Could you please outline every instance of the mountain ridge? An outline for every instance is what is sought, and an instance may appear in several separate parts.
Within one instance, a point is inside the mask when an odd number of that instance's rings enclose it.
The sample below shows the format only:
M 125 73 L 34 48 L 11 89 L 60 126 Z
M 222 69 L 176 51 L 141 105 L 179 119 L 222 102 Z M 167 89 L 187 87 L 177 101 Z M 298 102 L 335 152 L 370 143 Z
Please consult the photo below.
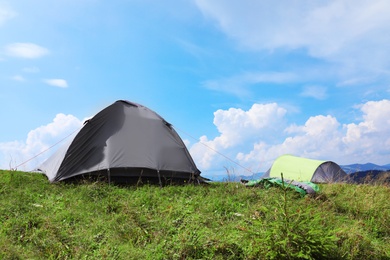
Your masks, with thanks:
M 380 165 L 379 165 L 372 163 L 368 163 L 362 164 L 356 163 L 354 164 L 344 165 L 340 165 L 341 168 L 348 174 L 356 172 L 367 171 L 373 170 L 378 171 L 386 171 L 390 170 L 390 164 Z

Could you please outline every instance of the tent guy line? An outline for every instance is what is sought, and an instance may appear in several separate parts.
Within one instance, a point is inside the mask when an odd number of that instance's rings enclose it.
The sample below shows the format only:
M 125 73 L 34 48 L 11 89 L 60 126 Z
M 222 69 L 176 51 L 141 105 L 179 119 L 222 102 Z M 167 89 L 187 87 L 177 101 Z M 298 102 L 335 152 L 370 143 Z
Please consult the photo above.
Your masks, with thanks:
M 225 155 L 217 150 L 213 148 L 201 141 L 192 136 L 181 129 L 175 126 L 174 128 L 186 135 L 195 141 L 199 142 L 201 144 L 207 148 L 218 154 L 226 159 L 240 167 L 245 170 L 253 174 L 254 174 L 254 172 L 242 165 Z
M 23 162 L 18 165 L 16 165 L 14 169 L 16 170 L 21 166 L 25 164 L 39 156 L 50 150 L 59 144 L 67 139 L 71 136 L 76 132 L 80 130 L 82 126 L 73 131 L 69 134 L 64 137 L 60 140 L 55 143 L 49 147 L 40 152 L 27 160 Z
M 108 178 L 109 183 L 112 179 L 117 183 L 148 182 L 169 183 L 173 182 L 184 183 L 194 182 L 199 183 L 204 181 L 185 145 L 181 138 L 168 122 L 155 112 L 146 107 L 139 104 L 124 100 L 119 100 L 100 111 L 87 122 L 70 142 L 63 146 L 35 170 L 46 175 L 51 183 L 69 179 L 75 179 L 87 177 L 96 178 Z

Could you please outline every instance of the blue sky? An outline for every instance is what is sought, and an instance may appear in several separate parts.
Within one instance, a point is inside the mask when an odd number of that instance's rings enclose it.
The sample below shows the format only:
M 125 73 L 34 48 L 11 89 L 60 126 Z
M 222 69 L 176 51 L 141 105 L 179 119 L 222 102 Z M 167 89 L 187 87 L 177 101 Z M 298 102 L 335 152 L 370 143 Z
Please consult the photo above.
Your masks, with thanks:
M 237 174 L 249 175 L 254 172 L 267 170 L 275 158 L 286 153 L 315 159 L 332 160 L 340 164 L 373 162 L 379 164 L 390 164 L 390 36 L 390 2 L 354 0 L 314 1 L 221 1 L 190 0 L 180 1 L 123 0 L 110 2 L 98 0 L 40 1 L 0 0 L 0 97 L 2 126 L 0 130 L 0 168 L 7 169 L 17 167 L 21 170 L 29 170 L 45 160 L 60 144 L 35 157 L 80 127 L 84 119 L 90 117 L 118 99 L 125 99 L 140 103 L 156 111 L 174 126 L 187 145 L 199 169 L 207 176 L 222 174 L 228 170 Z

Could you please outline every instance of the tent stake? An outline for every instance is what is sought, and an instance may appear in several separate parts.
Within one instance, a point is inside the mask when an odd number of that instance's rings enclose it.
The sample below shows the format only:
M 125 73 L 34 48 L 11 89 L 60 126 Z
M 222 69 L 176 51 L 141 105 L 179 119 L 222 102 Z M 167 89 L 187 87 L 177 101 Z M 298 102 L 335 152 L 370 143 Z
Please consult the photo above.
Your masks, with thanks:
M 108 173 L 108 181 L 110 187 L 111 178 L 109 177 L 111 177 L 110 174 L 110 169 L 109 168 L 107 169 Z
M 159 181 L 160 189 L 162 186 L 162 184 L 159 170 L 157 170 L 158 177 Z

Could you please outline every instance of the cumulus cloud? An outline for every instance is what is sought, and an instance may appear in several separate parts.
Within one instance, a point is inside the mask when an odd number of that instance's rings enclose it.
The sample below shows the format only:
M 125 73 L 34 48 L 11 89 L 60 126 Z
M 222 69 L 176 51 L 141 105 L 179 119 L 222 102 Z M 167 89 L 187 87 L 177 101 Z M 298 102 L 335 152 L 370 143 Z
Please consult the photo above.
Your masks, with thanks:
M 370 101 L 356 108 L 363 114 L 358 123 L 350 123 L 342 124 L 332 115 L 320 115 L 309 117 L 303 125 L 280 123 L 288 120 L 287 110 L 276 104 L 255 104 L 247 111 L 240 109 L 233 108 L 226 110 L 219 110 L 214 113 L 214 122 L 220 134 L 210 141 L 205 135 L 200 138 L 198 143 L 193 144 L 190 151 L 201 170 L 205 172 L 219 168 L 223 172 L 223 167 L 228 163 L 226 159 L 219 155 L 216 151 L 236 161 L 239 165 L 260 171 L 266 171 L 277 157 L 284 154 L 291 154 L 309 158 L 334 161 L 340 164 L 363 163 L 370 162 L 380 164 L 388 164 L 390 156 L 390 117 L 390 100 L 383 100 L 379 101 Z M 252 174 L 245 171 L 241 174 Z
M 325 116 L 319 115 L 308 119 L 304 125 L 300 126 L 295 126 L 286 128 L 287 135 L 279 144 L 271 145 L 264 140 L 262 140 L 255 144 L 252 151 L 249 154 L 239 153 L 238 157 L 245 162 L 253 162 L 261 158 L 267 163 L 266 169 L 274 159 L 283 154 L 292 154 L 309 158 L 322 159 L 320 158 L 329 160 L 334 159 L 336 154 L 340 156 L 341 155 L 342 145 L 341 141 L 342 135 L 340 131 L 340 124 L 337 119 L 331 116 Z
M 389 150 L 390 144 L 390 100 L 376 101 L 378 102 L 371 101 L 364 104 L 360 108 L 363 113 L 363 119 L 359 124 L 353 123 L 347 124 L 343 127 L 346 129 L 346 135 L 342 138 L 347 147 L 347 153 L 353 156 L 364 156 L 367 161 L 374 160 L 378 157 L 381 158 L 383 163 L 390 163 L 383 160 L 386 158 L 390 158 L 390 154 Z
M 4 51 L 6 55 L 13 57 L 32 59 L 39 58 L 48 54 L 49 50 L 41 46 L 31 43 L 13 43 L 6 46 L 5 45 Z
M 67 88 L 68 86 L 67 81 L 63 79 L 45 79 L 44 82 L 49 85 L 62 88 Z
M 29 132 L 25 141 L 16 141 L 0 143 L 0 152 L 1 158 L 5 158 L 1 162 L 0 168 L 5 169 L 13 168 L 19 165 L 19 170 L 31 170 L 39 164 L 52 153 L 55 148 L 46 152 L 40 156 L 22 165 L 21 164 L 29 160 L 40 153 L 46 150 L 69 135 L 82 126 L 82 121 L 81 121 L 72 115 L 57 114 L 51 123 L 39 127 Z
M 280 107 L 275 103 L 268 104 L 254 104 L 247 112 L 241 109 L 233 108 L 226 110 L 217 110 L 214 114 L 214 124 L 217 128 L 220 134 L 220 135 L 210 141 L 206 136 L 201 136 L 199 142 L 193 145 L 190 150 L 200 167 L 209 168 L 217 161 L 221 159 L 217 154 L 218 151 L 224 151 L 229 152 L 229 149 L 240 147 L 243 145 L 258 139 L 261 137 L 265 137 L 271 140 L 273 139 L 272 135 L 275 130 L 284 125 L 284 121 L 283 118 L 286 113 L 285 109 Z

